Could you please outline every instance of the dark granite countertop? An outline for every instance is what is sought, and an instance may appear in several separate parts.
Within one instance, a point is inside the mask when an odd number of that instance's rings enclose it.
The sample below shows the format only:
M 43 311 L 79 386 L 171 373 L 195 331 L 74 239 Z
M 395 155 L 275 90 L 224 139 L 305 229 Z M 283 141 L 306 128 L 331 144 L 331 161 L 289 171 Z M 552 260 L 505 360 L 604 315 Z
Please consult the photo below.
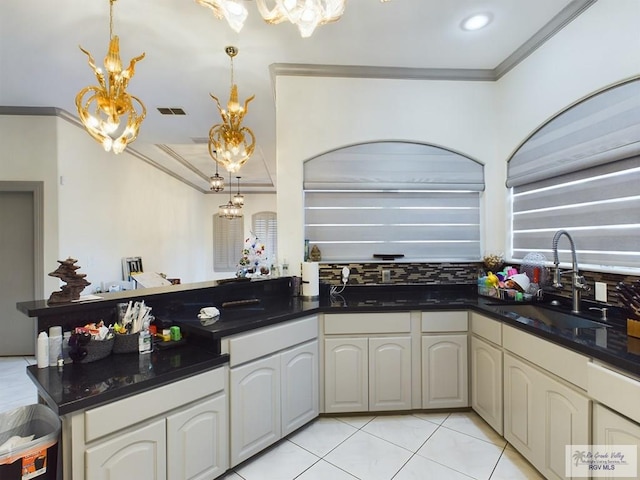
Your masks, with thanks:
M 533 334 L 570 349 L 610 364 L 635 375 L 640 375 L 640 339 L 627 336 L 623 318 L 612 317 L 607 327 L 592 329 L 558 329 L 537 320 L 524 317 L 509 311 L 509 303 L 477 295 L 475 286 L 400 286 L 378 285 L 362 287 L 347 287 L 343 293 L 319 300 L 306 300 L 294 297 L 278 301 L 266 301 L 245 307 L 221 308 L 220 319 L 210 326 L 202 327 L 196 315 L 203 304 L 193 304 L 185 307 L 180 313 L 170 319 L 192 335 L 201 335 L 213 340 L 238 333 L 317 313 L 338 313 L 422 310 L 472 310 Z M 596 321 L 599 316 L 586 313 L 585 317 Z
M 492 299 L 478 296 L 474 285 L 456 286 L 420 285 L 379 285 L 362 287 L 349 286 L 340 294 L 316 300 L 306 300 L 300 297 L 274 296 L 264 298 L 252 297 L 255 303 L 243 306 L 223 307 L 221 302 L 210 296 L 201 301 L 195 294 L 173 302 L 155 312 L 157 320 L 168 325 L 180 325 L 188 344 L 174 349 L 156 350 L 146 358 L 135 353 L 114 355 L 90 364 L 66 364 L 60 371 L 56 366 L 38 370 L 35 366 L 28 367 L 28 372 L 38 389 L 39 393 L 56 412 L 61 415 L 145 391 L 228 363 L 228 356 L 219 354 L 220 338 L 318 313 L 339 313 L 429 310 L 471 310 L 503 322 L 575 351 L 605 362 L 635 375 L 640 375 L 640 339 L 627 336 L 622 318 L 613 317 L 610 328 L 564 330 L 551 327 L 539 321 L 517 315 L 509 310 L 509 305 Z M 196 315 L 203 306 L 217 306 L 221 312 L 220 319 L 210 326 L 202 326 Z
M 27 367 L 27 373 L 34 382 L 39 394 L 58 415 L 63 415 L 147 391 L 184 378 L 216 368 L 228 362 L 228 355 L 215 355 L 205 349 L 188 344 L 183 346 L 161 350 L 157 348 L 149 354 L 139 355 L 137 353 L 113 354 L 104 359 L 84 364 L 67 364 L 62 367 L 39 368 L 35 365 Z

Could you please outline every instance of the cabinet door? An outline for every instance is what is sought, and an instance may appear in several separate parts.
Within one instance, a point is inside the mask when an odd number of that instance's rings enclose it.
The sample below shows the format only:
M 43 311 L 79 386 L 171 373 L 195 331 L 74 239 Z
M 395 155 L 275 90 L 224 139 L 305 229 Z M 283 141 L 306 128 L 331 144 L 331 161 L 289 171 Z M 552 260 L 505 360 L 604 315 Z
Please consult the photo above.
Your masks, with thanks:
M 369 338 L 369 411 L 395 410 L 411 410 L 411 339 L 408 335 L 400 337 L 379 337 Z
M 171 415 L 167 417 L 167 471 L 169 480 L 209 480 L 223 474 L 228 469 L 228 438 L 227 415 L 227 397 L 223 393 L 214 397 L 196 404 L 192 407 Z
M 276 354 L 230 370 L 230 409 L 231 467 L 249 458 L 281 438 L 280 395 L 280 356 Z
M 618 414 L 599 404 L 594 404 L 593 413 L 593 439 L 592 443 L 596 445 L 635 445 L 638 453 L 636 456 L 637 469 L 637 473 L 640 474 L 640 425 Z M 613 471 L 601 478 L 621 478 Z
M 499 434 L 503 435 L 503 372 L 502 351 L 479 338 L 471 337 L 471 403 L 473 410 L 477 413 Z
M 543 447 L 544 435 L 542 397 L 534 386 L 543 383 L 543 376 L 540 372 L 510 355 L 505 353 L 503 358 L 504 364 L 504 437 L 526 458 L 539 469 Z
M 468 373 L 467 334 L 462 335 L 435 335 L 422 337 L 422 378 L 423 408 L 442 408 L 465 407 L 469 406 L 468 393 Z
M 544 428 L 545 436 L 544 441 L 543 464 L 537 467 L 547 479 L 566 479 L 573 478 L 573 475 L 565 475 L 566 467 L 565 461 L 566 454 L 565 445 L 585 445 L 590 444 L 589 420 L 590 410 L 590 401 L 587 397 L 544 374 L 544 382 L 540 384 L 542 388 L 544 415 Z
M 281 389 L 282 421 L 282 437 L 287 435 L 318 416 L 319 412 L 318 357 L 318 342 L 316 340 L 285 351 L 281 355 Z
M 166 443 L 165 422 L 164 418 L 135 430 L 121 434 L 111 440 L 99 443 L 85 450 L 85 462 L 86 478 L 93 480 L 134 479 L 139 480 L 166 480 Z
M 368 338 L 326 338 L 325 343 L 325 409 L 327 413 L 346 412 L 365 412 L 369 410 L 368 399 Z

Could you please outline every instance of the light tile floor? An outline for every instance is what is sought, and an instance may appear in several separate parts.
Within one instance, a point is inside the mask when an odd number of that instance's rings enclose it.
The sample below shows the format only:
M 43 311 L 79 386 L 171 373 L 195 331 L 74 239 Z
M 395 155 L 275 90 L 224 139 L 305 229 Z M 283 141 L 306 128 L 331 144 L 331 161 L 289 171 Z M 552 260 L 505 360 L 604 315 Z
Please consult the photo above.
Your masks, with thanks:
M 410 415 L 394 415 L 321 417 L 262 453 L 237 467 L 222 478 L 226 480 L 419 480 L 534 480 L 543 478 L 533 467 L 473 412 L 417 413 Z M 36 361 L 31 357 L 0 357 L 0 413 L 38 401 L 35 387 L 26 374 L 26 367 Z
M 224 480 L 426 480 L 531 480 L 544 478 L 501 437 L 473 412 L 423 413 L 397 415 L 320 417 L 311 424 L 296 432 L 263 453 L 236 467 L 233 472 L 223 476 Z

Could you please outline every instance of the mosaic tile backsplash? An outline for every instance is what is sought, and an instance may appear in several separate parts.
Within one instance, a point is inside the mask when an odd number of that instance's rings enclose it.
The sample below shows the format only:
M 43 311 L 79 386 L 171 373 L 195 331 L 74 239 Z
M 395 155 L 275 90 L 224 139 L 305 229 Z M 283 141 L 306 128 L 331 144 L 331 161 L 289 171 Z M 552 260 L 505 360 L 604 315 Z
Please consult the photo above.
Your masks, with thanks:
M 390 285 L 413 284 L 435 285 L 476 284 L 478 275 L 484 268 L 482 263 L 468 263 L 341 263 L 337 264 L 325 263 L 320 264 L 319 276 L 321 282 L 332 285 L 341 285 L 341 270 L 346 265 L 351 271 L 349 280 L 350 284 L 360 285 L 385 283 Z M 625 308 L 624 302 L 619 298 L 616 286 L 618 282 L 630 283 L 640 281 L 638 276 L 593 272 L 581 270 L 580 272 L 585 278 L 587 283 L 592 289 L 588 292 L 583 292 L 582 299 L 594 302 L 595 282 L 605 282 L 607 286 L 607 303 L 613 306 Z M 563 290 L 554 290 L 553 293 L 571 299 L 570 279 L 566 277 Z M 389 271 L 389 281 L 383 281 L 383 270 Z
M 476 263 L 346 263 L 340 264 L 320 264 L 320 282 L 336 285 L 340 284 L 342 267 L 347 266 L 351 270 L 349 282 L 357 285 L 386 283 L 391 284 L 431 284 L 435 285 L 452 284 L 475 284 L 480 264 Z M 388 282 L 383 282 L 382 270 L 389 270 L 390 277 Z

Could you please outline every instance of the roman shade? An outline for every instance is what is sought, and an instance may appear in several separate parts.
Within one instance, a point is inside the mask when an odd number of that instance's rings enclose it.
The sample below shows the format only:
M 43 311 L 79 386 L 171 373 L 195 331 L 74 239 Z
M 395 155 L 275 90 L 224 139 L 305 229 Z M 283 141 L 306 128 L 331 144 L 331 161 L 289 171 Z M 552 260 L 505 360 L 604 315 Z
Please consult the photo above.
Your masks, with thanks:
M 640 155 L 640 80 L 636 79 L 610 88 L 584 100 L 561 113 L 543 126 L 524 143 L 514 154 L 508 162 L 507 187 L 513 187 L 523 185 L 619 160 Z
M 385 255 L 400 254 L 405 261 L 476 261 L 480 259 L 480 193 L 484 188 L 484 170 L 481 164 L 459 154 L 433 146 L 399 142 L 379 142 L 349 147 L 322 155 L 306 162 L 304 173 L 305 236 L 311 243 L 320 246 L 323 261 L 371 261 L 376 254 Z

